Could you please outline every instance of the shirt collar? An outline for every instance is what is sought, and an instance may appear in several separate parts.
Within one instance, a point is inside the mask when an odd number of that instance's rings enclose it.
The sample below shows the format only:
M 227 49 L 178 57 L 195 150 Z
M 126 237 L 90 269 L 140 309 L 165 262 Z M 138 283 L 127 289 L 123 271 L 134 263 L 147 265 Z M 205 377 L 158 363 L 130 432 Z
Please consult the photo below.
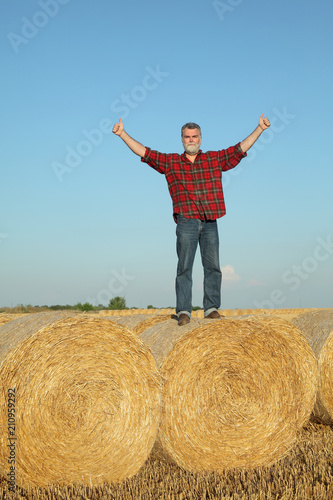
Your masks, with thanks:
M 182 155 L 182 157 L 186 159 L 187 161 L 188 159 L 186 155 L 186 152 L 185 149 Z M 202 151 L 200 148 L 196 156 L 196 160 L 198 156 L 201 155 Z

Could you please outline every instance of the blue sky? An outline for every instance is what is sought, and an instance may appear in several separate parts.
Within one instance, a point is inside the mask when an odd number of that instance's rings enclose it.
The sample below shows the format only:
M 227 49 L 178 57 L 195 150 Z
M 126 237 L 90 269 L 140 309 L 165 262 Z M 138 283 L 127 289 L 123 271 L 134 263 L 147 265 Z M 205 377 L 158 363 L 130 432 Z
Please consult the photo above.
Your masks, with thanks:
M 110 129 L 122 116 L 127 132 L 145 145 L 164 152 L 182 152 L 180 129 L 184 122 L 194 121 L 202 125 L 202 150 L 222 149 L 241 141 L 255 129 L 262 111 L 273 123 L 237 168 L 223 177 L 227 214 L 219 220 L 221 265 L 223 273 L 222 308 L 255 308 L 332 307 L 333 258 L 332 197 L 333 174 L 330 150 L 332 131 L 332 24 L 333 4 L 328 0 L 317 2 L 302 0 L 272 2 L 260 0 L 129 2 L 74 0 L 2 0 L 0 10 L 0 46 L 2 66 L 0 225 L 0 306 L 70 304 L 85 302 L 107 305 L 114 295 L 124 296 L 129 307 L 175 306 L 174 282 L 176 265 L 175 234 L 171 203 L 165 178 L 140 161 Z M 198 251 L 194 272 L 193 305 L 202 305 L 202 270 Z

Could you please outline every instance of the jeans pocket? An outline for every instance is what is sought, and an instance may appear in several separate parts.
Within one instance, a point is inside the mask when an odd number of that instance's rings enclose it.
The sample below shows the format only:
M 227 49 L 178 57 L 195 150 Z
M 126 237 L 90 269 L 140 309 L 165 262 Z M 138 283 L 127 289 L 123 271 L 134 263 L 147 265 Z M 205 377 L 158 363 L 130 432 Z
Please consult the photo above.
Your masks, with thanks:
M 190 222 L 191 220 L 190 218 L 186 218 L 186 217 L 180 214 L 178 214 L 177 217 L 177 224 L 180 223 L 185 223 L 185 224 Z

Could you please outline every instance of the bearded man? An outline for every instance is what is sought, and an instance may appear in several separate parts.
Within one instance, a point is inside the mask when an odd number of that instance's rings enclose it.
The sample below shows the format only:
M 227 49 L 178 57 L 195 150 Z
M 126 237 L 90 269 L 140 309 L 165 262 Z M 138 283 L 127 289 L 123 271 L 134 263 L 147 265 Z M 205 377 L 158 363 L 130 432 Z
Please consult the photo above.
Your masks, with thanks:
M 260 136 L 270 125 L 269 119 L 261 114 L 258 126 L 248 137 L 234 146 L 221 150 L 204 152 L 200 149 L 202 138 L 200 126 L 192 122 L 186 123 L 181 130 L 181 137 L 184 149 L 182 154 L 173 153 L 169 154 L 161 153 L 144 146 L 126 133 L 121 119 L 113 128 L 113 133 L 119 136 L 132 151 L 144 162 L 166 177 L 173 204 L 173 216 L 177 226 L 176 232 L 177 240 L 176 246 L 178 259 L 176 282 L 176 310 L 179 327 L 189 323 L 192 310 L 192 274 L 194 259 L 199 244 L 204 275 L 204 294 L 203 298 L 204 316 L 209 319 L 220 319 L 224 317 L 219 312 L 221 304 L 221 290 L 222 276 L 219 259 L 219 237 L 217 223 L 217 219 L 226 214 L 222 183 L 222 173 L 236 167 Z

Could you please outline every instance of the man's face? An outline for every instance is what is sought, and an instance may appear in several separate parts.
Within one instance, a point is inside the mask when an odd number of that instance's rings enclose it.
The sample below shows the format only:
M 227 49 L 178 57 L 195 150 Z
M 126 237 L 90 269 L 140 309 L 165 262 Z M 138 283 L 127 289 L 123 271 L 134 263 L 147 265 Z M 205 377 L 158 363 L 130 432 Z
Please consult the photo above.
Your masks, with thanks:
M 190 155 L 196 155 L 199 151 L 202 139 L 200 133 L 198 129 L 194 129 L 184 128 L 183 133 L 182 142 L 186 153 Z

